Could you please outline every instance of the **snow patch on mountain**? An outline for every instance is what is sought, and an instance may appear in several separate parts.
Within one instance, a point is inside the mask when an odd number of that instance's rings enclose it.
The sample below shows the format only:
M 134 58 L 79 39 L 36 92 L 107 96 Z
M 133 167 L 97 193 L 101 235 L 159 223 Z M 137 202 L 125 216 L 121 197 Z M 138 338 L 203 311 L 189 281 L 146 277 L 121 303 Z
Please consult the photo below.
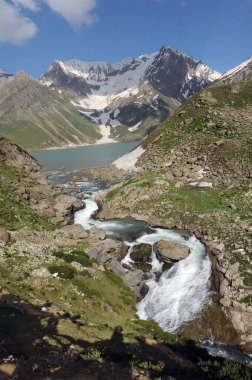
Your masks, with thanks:
M 76 94 L 73 104 L 92 121 L 101 126 L 101 131 L 105 131 L 104 126 L 113 128 L 123 125 L 128 127 L 129 133 L 141 127 L 141 123 L 149 117 L 157 122 L 151 128 L 155 127 L 159 121 L 163 121 L 179 104 L 190 96 L 218 78 L 220 74 L 214 71 L 206 65 L 183 53 L 168 47 L 162 47 L 160 51 L 147 55 L 141 55 L 137 58 L 128 58 L 118 63 L 110 64 L 103 61 L 87 62 L 74 59 L 63 62 L 55 60 L 41 80 L 43 84 L 69 90 Z
M 138 159 L 145 151 L 145 149 L 141 146 L 139 146 L 129 153 L 119 158 L 115 161 L 112 163 L 119 169 L 120 169 L 128 171 L 137 171 L 137 169 L 136 164 Z

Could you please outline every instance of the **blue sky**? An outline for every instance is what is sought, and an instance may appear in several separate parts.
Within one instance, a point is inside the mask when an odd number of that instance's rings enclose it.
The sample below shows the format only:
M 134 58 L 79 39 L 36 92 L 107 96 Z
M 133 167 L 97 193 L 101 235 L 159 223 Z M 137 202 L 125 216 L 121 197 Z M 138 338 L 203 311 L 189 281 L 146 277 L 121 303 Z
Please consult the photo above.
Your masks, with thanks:
M 105 60 L 112 63 L 130 56 L 135 56 L 156 51 L 163 45 L 171 46 L 195 57 L 219 71 L 223 72 L 233 67 L 252 55 L 252 0 L 0 0 L 0 66 L 12 72 L 24 69 L 30 74 L 37 77 L 43 73 L 53 59 L 65 60 L 72 58 L 78 58 L 84 60 Z

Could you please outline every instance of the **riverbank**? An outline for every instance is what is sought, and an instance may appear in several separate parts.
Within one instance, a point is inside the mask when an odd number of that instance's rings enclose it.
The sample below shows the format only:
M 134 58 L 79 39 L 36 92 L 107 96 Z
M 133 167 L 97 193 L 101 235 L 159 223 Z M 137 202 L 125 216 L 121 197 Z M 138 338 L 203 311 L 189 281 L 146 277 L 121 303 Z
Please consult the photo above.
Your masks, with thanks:
M 26 153 L 6 140 L 0 140 L 1 155 L 0 166 L 2 180 L 0 184 L 1 195 L 0 272 L 0 335 L 1 339 L 0 362 L 0 374 L 1 378 L 34 379 L 48 378 L 72 380 L 81 376 L 90 379 L 148 379 L 171 376 L 176 379 L 226 379 L 227 373 L 231 380 L 249 379 L 250 371 L 247 367 L 231 361 L 219 358 L 213 358 L 196 344 L 171 334 L 165 333 L 152 321 L 140 321 L 136 315 L 136 301 L 134 295 L 118 276 L 99 259 L 92 259 L 87 255 L 97 246 L 106 257 L 120 254 L 120 244 L 115 241 L 110 246 L 102 231 L 93 230 L 87 231 L 80 226 L 72 224 L 73 201 L 85 201 L 84 192 L 94 189 L 96 185 L 84 180 L 84 189 L 80 188 L 77 182 L 83 182 L 83 175 L 76 177 L 72 184 L 60 183 L 63 177 L 59 177 L 56 185 L 50 186 L 37 163 Z M 53 220 L 56 211 L 61 213 L 61 220 Z M 65 201 L 59 202 L 58 196 L 69 199 L 68 208 Z
M 250 331 L 251 327 L 250 284 L 250 272 L 247 265 L 251 265 L 248 256 L 250 249 L 249 224 L 243 221 L 249 218 L 250 188 L 246 186 L 240 188 L 224 189 L 203 189 L 175 184 L 168 181 L 164 172 L 156 172 L 140 174 L 139 175 L 110 189 L 104 193 L 99 195 L 98 199 L 101 209 L 98 215 L 101 218 L 110 219 L 115 217 L 133 217 L 147 222 L 152 226 L 161 226 L 167 228 L 180 228 L 190 230 L 205 243 L 212 258 L 215 276 L 215 284 L 221 296 L 220 302 L 226 314 L 232 321 L 241 338 L 241 342 L 247 349 L 251 350 Z M 239 209 L 229 206 L 239 204 Z

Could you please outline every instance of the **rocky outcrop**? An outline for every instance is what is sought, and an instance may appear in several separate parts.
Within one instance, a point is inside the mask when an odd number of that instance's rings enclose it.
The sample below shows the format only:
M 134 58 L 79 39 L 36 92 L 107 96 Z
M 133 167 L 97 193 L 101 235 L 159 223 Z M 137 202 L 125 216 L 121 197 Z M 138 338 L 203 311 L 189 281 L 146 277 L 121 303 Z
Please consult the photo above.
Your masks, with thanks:
M 72 196 L 66 195 L 60 195 L 55 198 L 55 199 L 53 207 L 56 213 L 56 218 L 58 214 L 59 215 L 68 216 L 73 216 L 75 212 L 76 212 L 80 210 L 84 207 L 84 205 L 83 201 L 79 200 Z
M 25 151 L 17 145 L 12 143 L 11 141 L 3 137 L 0 137 L 0 159 L 3 159 L 12 165 L 16 167 L 20 167 L 28 171 L 29 172 L 36 172 L 40 170 L 41 168 L 37 161 L 32 157 Z

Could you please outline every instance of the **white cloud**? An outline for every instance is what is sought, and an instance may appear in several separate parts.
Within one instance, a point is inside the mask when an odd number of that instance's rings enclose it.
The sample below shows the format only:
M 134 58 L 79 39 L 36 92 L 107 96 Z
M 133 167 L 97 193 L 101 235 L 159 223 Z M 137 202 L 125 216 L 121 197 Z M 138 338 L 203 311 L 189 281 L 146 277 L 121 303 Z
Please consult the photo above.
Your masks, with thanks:
M 32 22 L 32 20 L 26 17 L 21 14 L 19 9 L 3 0 L 0 0 L 0 42 L 7 42 L 19 45 L 23 44 L 26 41 L 32 38 L 36 35 L 38 29 L 37 28 L 36 24 Z
M 79 27 L 83 24 L 91 25 L 95 20 L 95 16 L 93 12 L 96 5 L 96 0 L 73 0 L 69 1 L 69 0 L 65 1 L 61 0 L 44 0 L 52 10 L 58 13 L 74 27 Z
M 62 17 L 76 29 L 80 27 L 84 24 L 89 25 L 93 23 L 96 18 L 94 12 L 97 0 L 0 0 L 0 42 L 7 42 L 18 45 L 22 44 L 36 35 L 38 31 L 37 25 L 33 22 L 31 18 L 25 17 L 22 13 L 25 9 L 34 12 L 41 10 L 43 4 L 47 4 L 50 9 L 58 14 Z
M 15 6 L 20 7 L 26 8 L 34 12 L 39 10 L 40 9 L 39 4 L 37 0 L 12 0 L 12 2 Z

